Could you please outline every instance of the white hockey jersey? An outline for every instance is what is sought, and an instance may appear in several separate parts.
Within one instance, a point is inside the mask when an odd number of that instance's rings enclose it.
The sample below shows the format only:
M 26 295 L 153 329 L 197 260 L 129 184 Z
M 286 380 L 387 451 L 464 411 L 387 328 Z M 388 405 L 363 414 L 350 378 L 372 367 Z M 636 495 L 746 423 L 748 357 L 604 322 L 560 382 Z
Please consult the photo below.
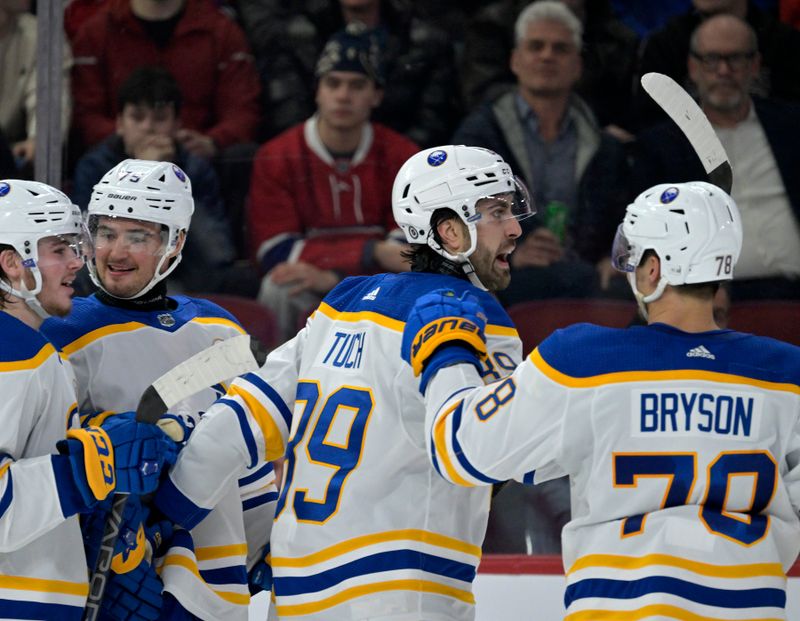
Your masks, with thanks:
M 259 372 L 236 379 L 227 396 L 208 410 L 196 433 L 206 424 L 219 431 L 205 434 L 207 445 L 186 446 L 171 477 L 186 498 L 196 504 L 213 503 L 213 486 L 179 476 L 183 461 L 190 461 L 187 473 L 199 466 L 205 454 L 215 449 L 223 430 L 238 422 L 245 440 L 238 451 L 250 464 L 287 454 L 284 479 L 271 541 L 271 558 L 277 612 L 280 618 L 321 621 L 392 620 L 460 621 L 474 618 L 473 581 L 480 558 L 490 501 L 489 488 L 463 489 L 443 481 L 430 466 L 424 436 L 424 405 L 411 369 L 399 356 L 405 316 L 419 296 L 439 287 L 472 291 L 482 301 L 490 322 L 486 330 L 490 354 L 483 374 L 493 379 L 508 374 L 520 361 L 521 344 L 508 316 L 492 296 L 459 279 L 447 276 L 415 273 L 382 275 L 346 279 L 327 296 L 308 324 L 292 341 L 272 352 Z M 209 471 L 205 482 L 220 474 Z
M 562 533 L 566 586 L 567 620 L 699 619 L 710 621 L 785 619 L 786 573 L 800 551 L 800 348 L 769 339 L 725 330 L 691 334 L 661 324 L 618 330 L 582 324 L 555 333 L 536 348 L 511 377 L 484 387 L 466 364 L 443 369 L 433 380 L 426 395 L 430 444 L 443 476 L 462 484 L 480 484 L 486 480 L 516 478 L 532 483 L 567 474 L 571 477 L 572 519 Z
M 52 458 L 58 441 L 64 439 L 76 409 L 74 387 L 71 375 L 54 348 L 42 335 L 7 313 L 0 311 L 0 476 L 0 616 L 4 619 L 46 619 L 81 620 L 88 591 L 88 578 L 82 539 L 77 514 L 65 519 L 60 503 L 58 488 L 65 485 L 54 468 Z
M 142 392 L 157 378 L 183 360 L 219 341 L 244 332 L 232 316 L 215 304 L 204 300 L 175 295 L 177 307 L 174 311 L 139 311 L 110 306 L 92 297 L 75 299 L 72 313 L 64 320 L 48 319 L 42 329 L 63 351 L 76 371 L 80 412 L 135 410 Z M 269 537 L 277 494 L 272 466 L 263 462 L 255 472 L 243 472 L 239 488 L 234 483 L 225 487 L 219 501 L 205 520 L 191 531 L 191 538 L 181 536 L 165 555 L 160 570 L 165 590 L 171 592 L 186 609 L 202 619 L 247 619 L 250 596 L 247 581 L 247 568 L 262 558 Z M 226 390 L 221 384 L 186 399 L 171 412 L 193 420 Z

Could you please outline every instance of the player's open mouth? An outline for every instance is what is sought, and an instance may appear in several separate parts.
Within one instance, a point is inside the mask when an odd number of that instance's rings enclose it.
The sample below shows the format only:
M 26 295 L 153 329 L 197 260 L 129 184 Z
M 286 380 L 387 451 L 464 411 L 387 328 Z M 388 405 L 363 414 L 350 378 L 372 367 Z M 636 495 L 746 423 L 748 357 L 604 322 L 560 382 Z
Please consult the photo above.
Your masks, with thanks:
M 122 274 L 134 271 L 136 267 L 127 267 L 111 265 L 108 265 L 108 269 L 110 273 L 115 274 Z
M 510 252 L 505 253 L 497 254 L 496 261 L 500 266 L 505 268 L 509 267 Z

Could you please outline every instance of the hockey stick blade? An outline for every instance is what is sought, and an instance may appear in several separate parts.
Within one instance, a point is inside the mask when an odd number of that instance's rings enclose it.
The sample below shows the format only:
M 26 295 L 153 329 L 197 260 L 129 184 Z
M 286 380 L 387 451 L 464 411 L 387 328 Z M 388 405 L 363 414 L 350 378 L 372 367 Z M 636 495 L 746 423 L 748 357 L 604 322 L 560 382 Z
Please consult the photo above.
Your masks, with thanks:
M 732 181 L 732 170 L 728 157 L 713 128 L 700 107 L 685 90 L 671 78 L 663 74 L 652 72 L 641 77 L 642 87 L 676 124 L 689 141 L 707 173 L 708 181 L 722 189 L 727 193 L 731 193 Z
M 136 419 L 141 422 L 155 423 L 169 409 L 182 400 L 204 389 L 226 380 L 256 370 L 258 366 L 250 347 L 250 337 L 246 335 L 239 335 L 217 343 L 180 363 L 156 380 L 144 391 L 136 410 Z
M 217 343 L 178 364 L 155 381 L 142 394 L 136 412 L 136 421 L 154 424 L 172 407 L 182 400 L 206 388 L 257 369 L 258 365 L 251 350 L 250 337 L 246 335 L 239 335 Z M 89 592 L 83 617 L 84 621 L 94 621 L 98 617 L 102 600 L 108 581 L 114 546 L 120 530 L 123 513 L 127 498 L 127 494 L 114 494 L 112 508 L 106 520 L 96 563 L 89 580 Z

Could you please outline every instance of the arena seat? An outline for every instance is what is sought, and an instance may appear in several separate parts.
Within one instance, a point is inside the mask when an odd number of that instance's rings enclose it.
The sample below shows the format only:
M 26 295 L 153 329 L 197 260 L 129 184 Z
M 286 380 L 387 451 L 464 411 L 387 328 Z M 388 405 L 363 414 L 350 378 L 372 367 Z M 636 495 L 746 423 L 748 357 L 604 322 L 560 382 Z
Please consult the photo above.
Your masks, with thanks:
M 555 299 L 524 302 L 512 305 L 507 310 L 518 330 L 525 354 L 529 353 L 536 345 L 555 330 L 577 323 L 585 322 L 612 327 L 622 328 L 630 324 L 636 316 L 636 304 L 632 300 L 588 299 Z
M 277 325 L 275 317 L 269 309 L 253 299 L 231 294 L 209 293 L 199 293 L 192 296 L 208 300 L 217 304 L 232 314 L 250 334 L 258 339 L 268 351 L 279 345 L 277 334 Z
M 770 300 L 759 300 L 757 301 L 748 301 L 734 302 L 731 306 L 729 313 L 729 327 L 735 330 L 774 338 L 800 346 L 800 301 Z

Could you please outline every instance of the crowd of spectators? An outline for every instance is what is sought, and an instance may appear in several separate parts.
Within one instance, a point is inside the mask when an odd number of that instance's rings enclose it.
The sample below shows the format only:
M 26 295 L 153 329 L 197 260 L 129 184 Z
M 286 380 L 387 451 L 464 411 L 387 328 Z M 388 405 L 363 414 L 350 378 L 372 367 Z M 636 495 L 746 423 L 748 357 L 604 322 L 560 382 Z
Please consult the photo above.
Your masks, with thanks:
M 513 285 L 500 298 L 504 304 L 557 297 L 628 297 L 624 280 L 613 276 L 608 257 L 616 223 L 628 202 L 650 183 L 703 178 L 702 168 L 675 127 L 639 88 L 639 77 L 650 70 L 669 74 L 696 96 L 722 138 L 735 169 L 733 193 L 745 220 L 744 282 L 732 288 L 732 298 L 800 298 L 800 194 L 796 135 L 800 126 L 800 35 L 796 0 L 673 0 L 656 4 L 614 0 L 521 0 L 433 0 L 424 3 L 390 0 L 71 0 L 65 7 L 66 60 L 63 112 L 69 130 L 65 187 L 82 208 L 99 173 L 125 157 L 171 160 L 190 172 L 199 206 L 193 226 L 205 229 L 191 237 L 207 247 L 189 248 L 179 286 L 197 292 L 226 292 L 259 298 L 279 316 L 284 335 L 289 335 L 322 295 L 346 274 L 403 269 L 389 202 L 393 173 L 414 149 L 455 142 L 495 149 L 528 184 L 538 209 L 512 257 Z M 0 168 L 6 176 L 30 176 L 35 141 L 35 4 L 28 0 L 0 0 Z

